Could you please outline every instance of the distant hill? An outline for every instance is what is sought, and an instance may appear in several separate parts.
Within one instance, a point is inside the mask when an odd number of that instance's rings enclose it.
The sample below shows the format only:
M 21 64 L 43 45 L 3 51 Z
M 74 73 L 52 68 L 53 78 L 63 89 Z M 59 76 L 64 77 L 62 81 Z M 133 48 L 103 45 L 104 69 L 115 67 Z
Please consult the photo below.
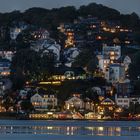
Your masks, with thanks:
M 122 14 L 118 11 L 114 9 L 102 5 L 100 4 L 92 3 L 86 6 L 82 6 L 78 9 L 77 10 L 74 6 L 70 6 L 58 8 L 54 8 L 50 10 L 48 9 L 40 8 L 34 7 L 36 8 L 31 8 L 22 13 L 23 12 L 18 11 L 14 11 L 10 13 L 0 13 L 0 26 L 4 25 L 11 24 L 12 21 L 19 21 L 23 20 L 31 24 L 52 29 L 56 29 L 56 27 L 60 24 L 58 23 L 67 22 L 71 22 L 79 16 L 86 17 L 89 15 L 97 17 L 100 19 L 109 20 L 113 20 L 120 21 L 122 25 L 133 28 L 134 29 L 138 31 L 140 31 L 140 20 L 139 16 L 135 13 L 134 13 L 127 15 Z

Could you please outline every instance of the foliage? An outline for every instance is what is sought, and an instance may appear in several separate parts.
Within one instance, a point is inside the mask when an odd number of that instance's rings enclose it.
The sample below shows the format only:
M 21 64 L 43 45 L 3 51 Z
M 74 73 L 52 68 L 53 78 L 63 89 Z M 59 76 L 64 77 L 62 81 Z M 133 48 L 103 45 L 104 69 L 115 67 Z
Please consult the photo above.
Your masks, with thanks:
M 104 116 L 111 116 L 109 117 L 113 118 L 113 114 L 114 116 L 113 111 L 111 111 L 107 108 L 109 107 L 105 107 L 104 114 Z
M 88 48 L 84 47 L 86 48 L 82 49 L 80 53 L 75 60 L 75 63 L 74 61 L 73 66 L 76 66 L 86 68 L 88 71 L 93 73 L 96 69 L 97 67 L 97 61 L 98 63 L 96 56 L 94 52 L 94 48 L 90 48 L 89 46 Z
M 92 100 L 96 103 L 99 103 L 99 94 L 98 96 L 97 92 L 93 91 L 91 87 L 90 89 L 87 90 L 85 94 L 85 96 Z
M 137 79 L 134 83 L 134 91 L 135 95 L 140 95 L 140 78 L 138 81 Z
M 31 42 L 35 41 L 34 40 L 33 36 L 31 34 L 32 29 L 31 31 L 31 29 L 27 29 L 23 31 L 17 36 L 15 45 L 16 49 L 17 50 L 22 49 L 26 48 L 25 49 L 30 47 L 31 46 Z
M 22 101 L 21 104 L 21 109 L 28 112 L 33 110 L 34 108 L 31 102 L 27 100 L 26 101 Z
M 130 63 L 129 72 L 130 78 L 133 80 L 137 80 L 140 75 L 140 51 L 139 51 L 133 56 L 133 60 L 131 64 Z
M 11 78 L 14 84 L 13 85 L 14 90 L 16 88 L 20 89 L 23 85 L 24 85 L 25 81 L 31 81 L 29 82 L 35 81 L 39 81 L 47 79 L 52 73 L 53 71 L 55 58 L 53 54 L 46 54 L 40 55 L 43 53 L 39 53 L 34 51 L 30 49 L 24 49 L 17 51 L 17 52 L 14 57 L 12 63 L 11 67 L 12 75 L 11 73 Z
M 102 20 L 106 20 L 119 21 L 124 26 L 126 26 L 134 29 L 138 31 L 140 31 L 140 20 L 137 14 L 135 13 L 125 15 L 121 14 L 120 13 L 120 12 L 114 9 L 102 5 L 100 4 L 92 3 L 86 6 L 82 6 L 78 9 L 77 10 L 74 6 L 70 6 L 64 7 L 51 9 L 37 8 L 31 8 L 22 13 L 19 11 L 14 11 L 10 13 L 0 13 L 0 26 L 4 26 L 6 25 L 11 26 L 11 23 L 14 21 L 24 21 L 29 24 L 32 25 L 39 27 L 43 27 L 51 30 L 53 29 L 57 29 L 57 28 L 59 24 L 64 22 L 66 23 L 71 22 L 79 17 L 86 17 L 90 15 L 90 16 L 97 17 Z

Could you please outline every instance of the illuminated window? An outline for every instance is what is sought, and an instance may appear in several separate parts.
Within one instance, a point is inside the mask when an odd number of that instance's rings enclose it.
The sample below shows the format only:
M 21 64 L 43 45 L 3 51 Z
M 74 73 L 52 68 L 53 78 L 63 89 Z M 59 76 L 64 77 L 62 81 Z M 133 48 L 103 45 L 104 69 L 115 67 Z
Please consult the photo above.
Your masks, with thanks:
M 113 52 L 110 52 L 110 55 L 115 55 L 115 52 L 111 51 Z

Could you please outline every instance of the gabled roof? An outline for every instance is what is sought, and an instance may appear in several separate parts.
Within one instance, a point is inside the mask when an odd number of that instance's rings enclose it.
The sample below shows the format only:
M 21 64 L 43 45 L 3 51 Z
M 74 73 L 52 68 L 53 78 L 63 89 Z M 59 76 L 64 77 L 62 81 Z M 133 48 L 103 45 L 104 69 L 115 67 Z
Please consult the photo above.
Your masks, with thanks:
M 32 96 L 33 98 L 34 95 L 38 95 L 42 97 L 42 98 L 46 95 L 48 95 L 49 98 L 50 95 L 54 95 L 56 98 L 55 94 L 47 94 L 41 93 L 37 93 Z
M 64 102 L 67 102 L 75 100 L 79 100 L 83 102 L 83 100 L 81 98 L 74 96 L 69 98 Z
M 114 101 L 109 98 L 107 98 L 100 103 L 103 105 L 114 105 L 115 104 Z
M 117 60 L 116 61 L 120 63 L 123 63 L 126 58 L 132 59 L 127 55 L 127 56 L 122 55 L 124 56 L 122 56 Z
M 110 67 L 121 67 L 123 65 L 116 63 L 112 64 L 110 64 Z

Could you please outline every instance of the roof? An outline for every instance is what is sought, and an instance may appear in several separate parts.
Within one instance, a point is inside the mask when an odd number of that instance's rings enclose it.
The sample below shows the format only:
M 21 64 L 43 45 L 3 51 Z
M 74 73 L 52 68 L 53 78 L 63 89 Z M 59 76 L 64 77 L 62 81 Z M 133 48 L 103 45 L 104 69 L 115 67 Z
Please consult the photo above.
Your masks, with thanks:
M 45 97 L 43 96 L 48 95 L 49 98 L 50 96 L 53 95 L 56 97 L 56 95 L 54 94 L 49 94 L 41 93 L 37 93 L 33 95 L 32 96 L 32 97 L 37 94 L 42 97 Z
M 110 64 L 110 67 L 121 67 L 123 65 L 116 63 L 114 64 Z
M 122 56 L 117 60 L 115 61 L 122 63 L 123 63 L 126 58 L 131 59 L 130 56 L 126 55 L 125 57 L 124 55 Z
M 123 62 L 126 56 L 122 56 L 117 60 L 116 61 L 121 63 L 122 62 Z
M 101 104 L 112 105 L 114 105 L 114 101 L 109 98 L 107 98 L 101 102 Z

